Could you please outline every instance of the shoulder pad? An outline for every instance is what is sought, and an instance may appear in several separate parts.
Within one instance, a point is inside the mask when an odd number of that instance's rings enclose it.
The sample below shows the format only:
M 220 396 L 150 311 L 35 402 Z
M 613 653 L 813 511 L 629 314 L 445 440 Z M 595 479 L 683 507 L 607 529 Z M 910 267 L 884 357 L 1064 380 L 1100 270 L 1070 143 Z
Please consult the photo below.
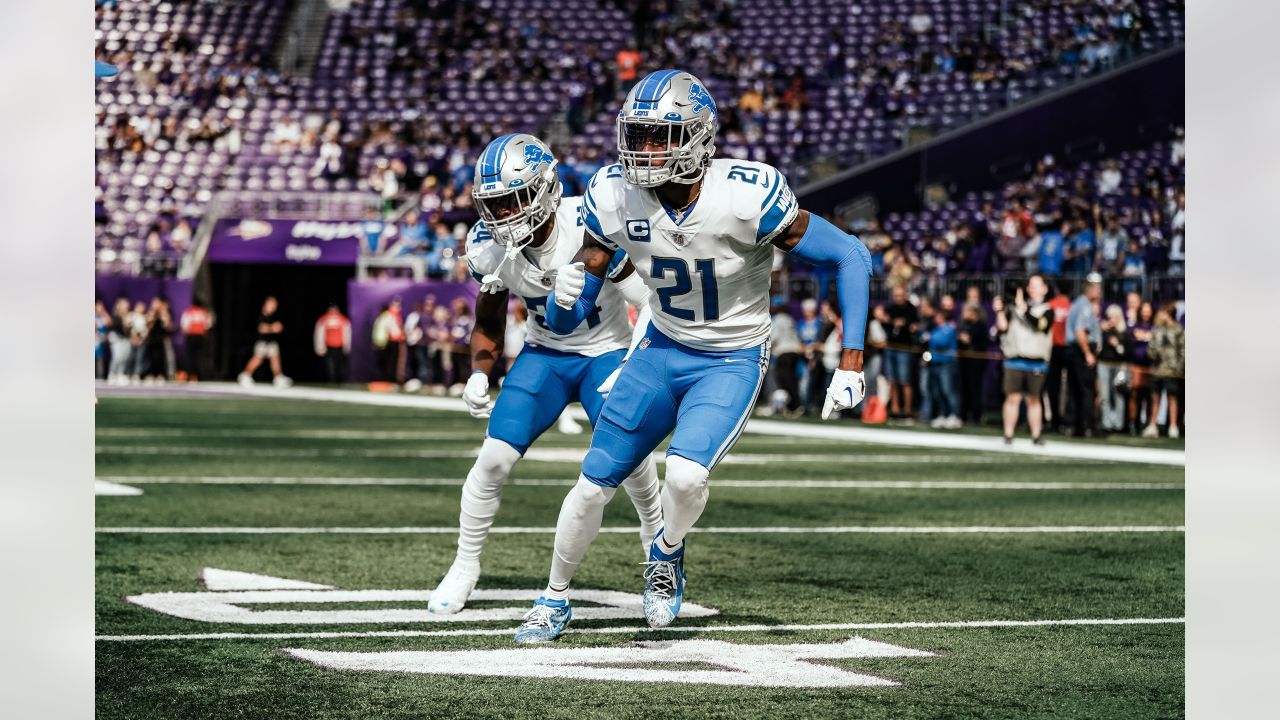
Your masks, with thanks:
M 748 221 L 758 218 L 766 211 L 768 205 L 776 196 L 780 185 L 785 188 L 787 182 L 780 172 L 768 164 L 751 161 L 725 159 L 717 162 L 724 162 L 723 168 L 715 168 L 723 174 L 724 183 L 728 186 L 732 211 L 738 220 Z
M 493 272 L 498 266 L 504 254 L 502 248 L 497 245 L 485 227 L 482 220 L 473 225 L 469 232 L 465 245 L 466 257 L 470 270 L 478 278 Z

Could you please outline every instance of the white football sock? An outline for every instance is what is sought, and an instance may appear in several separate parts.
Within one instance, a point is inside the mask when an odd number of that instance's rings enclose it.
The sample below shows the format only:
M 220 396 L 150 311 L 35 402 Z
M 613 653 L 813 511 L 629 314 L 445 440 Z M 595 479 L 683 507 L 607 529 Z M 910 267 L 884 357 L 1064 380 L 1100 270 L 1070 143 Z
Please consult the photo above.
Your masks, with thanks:
M 676 455 L 667 455 L 666 476 L 661 495 L 661 504 L 664 524 L 661 541 L 669 548 L 678 548 L 705 508 L 708 496 L 708 469 L 695 462 Z
M 549 583 L 544 595 L 552 599 L 567 599 L 568 585 L 594 539 L 598 534 L 602 521 L 604 509 L 617 489 L 599 486 L 580 474 L 578 481 L 565 498 L 558 518 Z
M 661 504 L 659 498 L 659 481 L 656 466 L 651 457 L 646 457 L 633 473 L 623 481 L 622 486 L 626 491 L 635 507 L 640 521 L 640 534 L 643 545 L 647 549 L 662 524 Z
M 500 440 L 485 438 L 476 462 L 471 469 L 463 486 L 459 524 L 460 528 L 456 561 L 479 570 L 479 558 L 488 534 L 500 505 L 502 488 L 514 465 L 520 458 L 520 454 L 508 444 Z

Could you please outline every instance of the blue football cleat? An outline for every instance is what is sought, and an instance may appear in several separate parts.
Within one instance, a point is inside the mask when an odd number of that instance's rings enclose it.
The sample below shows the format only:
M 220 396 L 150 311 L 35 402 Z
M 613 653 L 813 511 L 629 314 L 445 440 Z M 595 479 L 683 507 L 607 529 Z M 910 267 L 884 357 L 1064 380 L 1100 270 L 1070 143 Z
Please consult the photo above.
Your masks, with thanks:
M 660 548 L 661 530 L 651 546 L 649 557 L 644 574 L 646 585 L 643 596 L 643 609 L 649 626 L 653 628 L 661 628 L 669 626 L 679 614 L 686 578 L 683 564 L 684 554 L 684 546 L 670 555 L 663 552 Z
M 529 611 L 525 614 L 523 623 L 517 628 L 514 639 L 517 644 L 534 644 L 554 641 L 563 633 L 572 616 L 572 610 L 567 600 L 551 600 L 540 596 Z

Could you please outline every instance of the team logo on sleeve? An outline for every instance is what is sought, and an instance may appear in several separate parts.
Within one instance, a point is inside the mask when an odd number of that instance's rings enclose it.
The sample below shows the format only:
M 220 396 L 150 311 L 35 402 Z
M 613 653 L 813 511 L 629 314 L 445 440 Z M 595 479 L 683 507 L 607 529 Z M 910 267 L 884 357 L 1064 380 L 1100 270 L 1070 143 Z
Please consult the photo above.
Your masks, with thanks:
M 629 240 L 633 242 L 650 242 L 651 238 L 651 229 L 648 219 L 629 219 L 626 223 L 626 229 Z

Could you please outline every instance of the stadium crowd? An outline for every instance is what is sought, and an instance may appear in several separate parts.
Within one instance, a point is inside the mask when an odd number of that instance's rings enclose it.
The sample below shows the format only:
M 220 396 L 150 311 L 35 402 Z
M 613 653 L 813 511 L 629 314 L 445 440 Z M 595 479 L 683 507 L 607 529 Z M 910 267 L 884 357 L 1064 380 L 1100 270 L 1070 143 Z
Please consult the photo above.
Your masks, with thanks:
M 576 194 L 587 177 L 613 154 L 613 112 L 622 94 L 645 72 L 676 63 L 704 76 L 720 103 L 723 154 L 772 162 L 800 183 L 804 164 L 859 148 L 865 158 L 899 148 L 912 125 L 947 126 L 995 111 L 1009 102 L 1181 40 L 1183 11 L 1178 0 L 1025 0 L 1021 2 L 855 4 L 796 2 L 783 7 L 757 0 L 603 0 L 568 18 L 559 2 L 542 0 L 525 5 L 514 23 L 508 2 L 461 3 L 454 0 L 376 0 L 332 3 L 324 43 L 310 77 L 294 77 L 269 69 L 285 16 L 284 2 L 159 3 L 98 2 L 98 56 L 121 67 L 121 74 L 98 90 L 98 261 L 103 272 L 172 274 L 204 209 L 218 190 L 369 190 L 400 209 L 412 200 L 430 225 L 470 221 L 469 168 L 484 140 L 519 128 L 546 131 L 560 159 L 567 190 Z M 832 10 L 845 17 L 842 27 L 831 27 Z

